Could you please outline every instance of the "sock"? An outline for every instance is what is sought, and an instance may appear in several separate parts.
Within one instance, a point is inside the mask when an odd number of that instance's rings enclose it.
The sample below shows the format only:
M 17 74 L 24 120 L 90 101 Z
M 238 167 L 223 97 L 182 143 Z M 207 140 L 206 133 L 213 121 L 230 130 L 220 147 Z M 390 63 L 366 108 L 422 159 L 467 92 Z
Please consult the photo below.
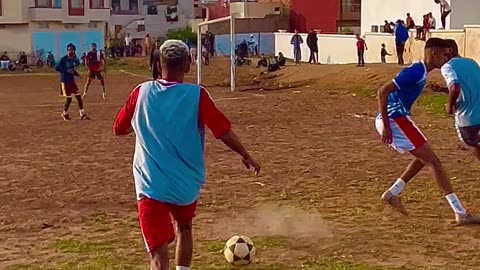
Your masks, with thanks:
M 104 86 L 101 86 L 101 90 L 104 95 L 106 94 L 106 91 Z
M 84 93 L 87 93 L 89 87 L 90 86 L 86 85 L 84 87 Z
M 401 178 L 398 178 L 394 184 L 388 189 L 392 194 L 394 196 L 398 196 L 402 190 L 403 190 L 406 184 Z
M 79 112 L 81 117 L 82 116 L 85 114 L 84 109 L 80 109 Z
M 445 196 L 451 207 L 456 214 L 462 214 L 462 215 L 466 214 L 466 211 L 459 200 L 455 193 L 452 193 Z
M 176 270 L 190 270 L 190 267 L 182 266 L 176 266 Z

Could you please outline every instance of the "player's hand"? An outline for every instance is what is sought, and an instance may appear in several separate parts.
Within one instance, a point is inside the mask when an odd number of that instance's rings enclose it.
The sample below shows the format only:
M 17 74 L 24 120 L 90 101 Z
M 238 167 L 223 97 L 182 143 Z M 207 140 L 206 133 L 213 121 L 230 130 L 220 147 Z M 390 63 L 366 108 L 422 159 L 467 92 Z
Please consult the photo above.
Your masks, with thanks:
M 452 115 L 453 115 L 455 110 L 455 106 L 451 106 L 448 104 L 446 104 L 446 110 L 447 114 L 451 116 Z
M 386 128 L 385 126 L 382 132 L 382 142 L 386 144 L 391 144 L 393 140 L 392 137 L 392 132 L 390 127 L 388 125 Z
M 254 160 L 250 157 L 248 158 L 243 158 L 242 161 L 247 169 L 254 168 L 254 173 L 255 171 L 256 176 L 258 176 L 260 172 L 260 165 Z

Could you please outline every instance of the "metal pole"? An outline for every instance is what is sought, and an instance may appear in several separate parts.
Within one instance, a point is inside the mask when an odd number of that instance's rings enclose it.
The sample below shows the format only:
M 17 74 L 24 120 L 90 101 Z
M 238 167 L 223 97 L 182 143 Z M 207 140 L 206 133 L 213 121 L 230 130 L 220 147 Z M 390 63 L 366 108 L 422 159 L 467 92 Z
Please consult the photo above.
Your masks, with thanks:
M 231 65 L 231 90 L 232 92 L 235 91 L 235 17 L 233 16 L 231 16 L 230 21 L 230 29 L 231 35 L 230 33 L 231 49 L 230 55 Z
M 200 85 L 201 83 L 201 71 L 202 59 L 201 55 L 202 51 L 202 44 L 201 39 L 202 35 L 201 30 L 202 26 L 200 24 L 197 29 L 197 49 L 196 47 L 197 53 L 197 84 Z

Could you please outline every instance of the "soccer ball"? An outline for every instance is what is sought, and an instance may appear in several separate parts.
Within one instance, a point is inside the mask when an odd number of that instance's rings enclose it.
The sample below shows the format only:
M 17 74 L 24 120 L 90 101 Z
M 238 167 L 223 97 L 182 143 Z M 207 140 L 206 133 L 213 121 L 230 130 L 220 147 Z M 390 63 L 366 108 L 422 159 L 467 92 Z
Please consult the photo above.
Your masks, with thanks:
M 224 255 L 228 263 L 237 266 L 242 266 L 247 265 L 251 263 L 255 255 L 256 250 L 251 239 L 245 236 L 234 236 L 229 239 L 226 243 L 224 250 Z

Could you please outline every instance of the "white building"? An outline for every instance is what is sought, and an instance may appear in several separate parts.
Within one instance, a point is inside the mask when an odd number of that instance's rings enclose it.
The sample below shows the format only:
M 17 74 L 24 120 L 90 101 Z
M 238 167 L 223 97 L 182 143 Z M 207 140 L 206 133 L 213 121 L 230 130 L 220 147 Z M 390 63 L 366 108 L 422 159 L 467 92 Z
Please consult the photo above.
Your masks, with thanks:
M 150 33 L 153 38 L 163 36 L 167 33 L 169 29 L 181 28 L 186 26 L 201 15 L 201 11 L 195 10 L 200 8 L 196 0 L 109 0 L 112 8 L 111 15 L 109 22 L 110 33 L 113 35 L 120 33 L 129 33 L 133 39 L 141 39 L 145 37 L 146 33 Z
M 410 13 L 416 24 L 421 26 L 423 22 L 423 15 L 431 12 L 436 20 L 436 27 L 440 29 L 441 25 L 440 6 L 432 0 L 404 0 L 400 1 L 396 0 L 362 0 L 361 17 L 361 30 L 362 34 L 369 32 L 379 32 L 383 31 L 383 25 L 385 20 L 394 22 L 399 19 L 406 20 L 406 13 Z M 463 29 L 463 25 L 480 24 L 480 0 L 446 0 L 451 3 L 452 13 L 447 17 L 446 24 L 446 29 Z

